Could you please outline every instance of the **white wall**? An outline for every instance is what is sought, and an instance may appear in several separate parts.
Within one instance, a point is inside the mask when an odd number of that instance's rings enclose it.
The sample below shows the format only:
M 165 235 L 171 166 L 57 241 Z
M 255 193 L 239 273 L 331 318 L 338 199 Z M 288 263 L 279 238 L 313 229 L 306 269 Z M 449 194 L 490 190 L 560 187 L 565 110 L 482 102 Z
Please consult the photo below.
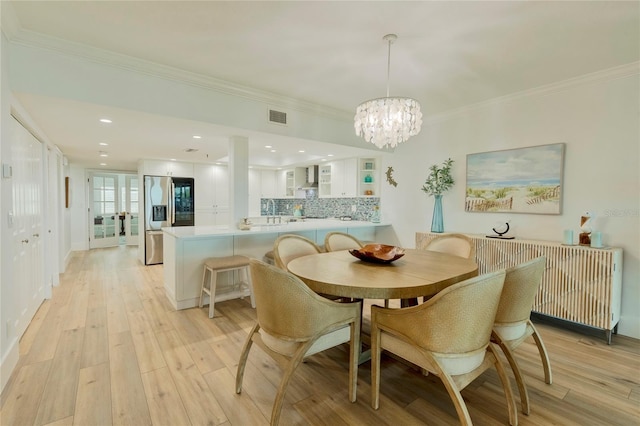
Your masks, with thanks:
M 87 175 L 84 167 L 71 164 L 69 167 L 70 189 L 70 204 L 68 209 L 70 230 L 70 247 L 72 251 L 89 250 L 88 224 L 87 187 Z
M 0 241 L 3 241 L 0 245 L 0 281 L 0 389 L 4 388 L 18 359 L 18 337 L 14 335 L 9 335 L 6 325 L 12 316 L 12 310 L 19 294 L 12 285 L 13 281 L 13 267 L 12 234 L 7 221 L 8 214 L 13 208 L 11 179 L 0 178 Z M 11 150 L 10 135 L 8 123 L 11 119 L 10 112 L 10 91 L 5 89 L 9 87 L 8 41 L 2 33 L 0 39 L 0 84 L 2 88 L 0 92 L 0 160 L 2 164 L 11 164 Z
M 640 82 L 637 63 L 633 75 L 621 77 L 615 72 L 556 86 L 554 91 L 544 90 L 476 106 L 427 124 L 419 135 L 399 147 L 394 155 L 386 156 L 384 169 L 392 165 L 398 186 L 383 185 L 383 215 L 385 220 L 391 220 L 402 245 L 413 248 L 416 231 L 429 231 L 434 201 L 420 190 L 430 166 L 451 157 L 455 161 L 453 170 L 456 184 L 443 198 L 445 232 L 459 232 L 489 234 L 496 223 L 510 220 L 516 236 L 521 238 L 560 241 L 563 229 L 574 229 L 578 234 L 581 214 L 587 210 L 596 214 L 594 229 L 602 232 L 604 244 L 624 248 L 622 315 L 618 330 L 620 334 L 640 338 L 640 199 Z M 545 215 L 490 213 L 466 213 L 464 207 L 467 154 L 488 151 L 532 146 L 553 143 L 566 143 L 562 215 Z

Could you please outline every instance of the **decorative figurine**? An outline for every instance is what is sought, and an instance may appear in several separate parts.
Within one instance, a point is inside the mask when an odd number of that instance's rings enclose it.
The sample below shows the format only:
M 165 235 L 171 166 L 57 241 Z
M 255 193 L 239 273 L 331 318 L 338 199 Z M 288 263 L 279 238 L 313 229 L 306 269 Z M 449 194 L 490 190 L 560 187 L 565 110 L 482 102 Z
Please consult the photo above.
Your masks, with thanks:
M 509 221 L 508 221 L 503 224 L 501 224 L 493 228 L 492 227 L 493 232 L 498 235 L 489 235 L 485 236 L 488 238 L 505 239 L 514 239 L 514 237 L 512 236 L 504 236 L 510 229 Z
M 386 173 L 386 178 L 388 183 L 393 186 L 396 187 L 397 187 L 397 183 L 394 179 L 392 175 L 393 171 L 394 171 L 392 167 L 388 167 L 388 169 Z
M 579 245 L 590 246 L 591 244 L 591 231 L 592 233 L 591 223 L 593 218 L 590 212 L 586 211 L 581 217 L 580 226 L 581 231 L 582 231 L 579 235 Z

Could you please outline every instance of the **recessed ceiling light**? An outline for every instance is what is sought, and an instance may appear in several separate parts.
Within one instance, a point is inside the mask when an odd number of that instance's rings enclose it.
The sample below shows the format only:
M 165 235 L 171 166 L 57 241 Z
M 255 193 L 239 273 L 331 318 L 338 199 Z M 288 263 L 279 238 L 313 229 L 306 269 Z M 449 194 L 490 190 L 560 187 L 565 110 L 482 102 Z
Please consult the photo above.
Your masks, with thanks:
M 328 154 L 328 158 L 329 157 L 335 156 L 332 154 Z
M 269 152 L 275 153 L 276 151 L 277 150 L 273 149 Z
M 304 151 L 306 150 L 300 150 L 297 152 L 302 153 L 306 152 Z
M 324 162 L 325 161 L 327 161 L 327 160 L 323 158 L 324 159 L 319 160 L 322 161 Z
M 108 164 L 106 163 L 100 163 L 101 166 L 105 166 Z
M 176 159 L 175 158 L 171 158 L 170 161 L 176 161 Z
M 269 149 L 273 147 L 270 145 L 265 145 L 265 148 Z
M 112 120 L 105 118 L 103 118 L 99 120 L 100 122 L 105 123 L 112 123 Z
M 108 157 L 108 153 L 104 152 L 100 152 L 100 157 Z
M 201 139 L 201 136 L 198 135 L 194 135 L 193 138 L 196 139 Z
M 100 142 L 99 145 L 102 146 L 108 146 L 108 143 L 102 142 Z

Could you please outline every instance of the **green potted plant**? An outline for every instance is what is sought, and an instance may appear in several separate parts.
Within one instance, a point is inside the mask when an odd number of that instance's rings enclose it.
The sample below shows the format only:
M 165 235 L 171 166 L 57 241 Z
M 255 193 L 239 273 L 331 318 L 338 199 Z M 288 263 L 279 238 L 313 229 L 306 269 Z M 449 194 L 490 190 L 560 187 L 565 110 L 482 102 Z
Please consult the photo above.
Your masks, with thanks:
M 447 191 L 453 186 L 454 182 L 451 172 L 453 160 L 450 158 L 443 162 L 441 166 L 433 165 L 429 168 L 429 174 L 422 188 L 423 191 L 429 195 L 434 197 L 435 201 L 431 229 L 432 232 L 443 233 L 444 231 L 442 209 L 442 194 Z

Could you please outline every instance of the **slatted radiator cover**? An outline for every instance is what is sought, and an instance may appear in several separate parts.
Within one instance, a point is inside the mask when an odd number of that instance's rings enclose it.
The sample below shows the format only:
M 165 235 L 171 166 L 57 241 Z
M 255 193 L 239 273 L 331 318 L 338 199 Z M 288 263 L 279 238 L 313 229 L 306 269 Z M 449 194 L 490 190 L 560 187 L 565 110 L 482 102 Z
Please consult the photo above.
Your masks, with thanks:
M 503 240 L 477 235 L 465 234 L 473 240 L 476 248 L 476 259 L 480 274 L 508 268 L 540 256 L 545 256 L 547 260 L 545 272 L 532 309 L 533 312 L 585 325 L 610 331 L 616 326 L 620 319 L 622 276 L 622 248 L 599 249 L 581 246 L 567 246 L 554 242 L 530 240 Z M 444 234 L 417 232 L 416 237 L 416 248 L 424 248 L 429 241 Z

